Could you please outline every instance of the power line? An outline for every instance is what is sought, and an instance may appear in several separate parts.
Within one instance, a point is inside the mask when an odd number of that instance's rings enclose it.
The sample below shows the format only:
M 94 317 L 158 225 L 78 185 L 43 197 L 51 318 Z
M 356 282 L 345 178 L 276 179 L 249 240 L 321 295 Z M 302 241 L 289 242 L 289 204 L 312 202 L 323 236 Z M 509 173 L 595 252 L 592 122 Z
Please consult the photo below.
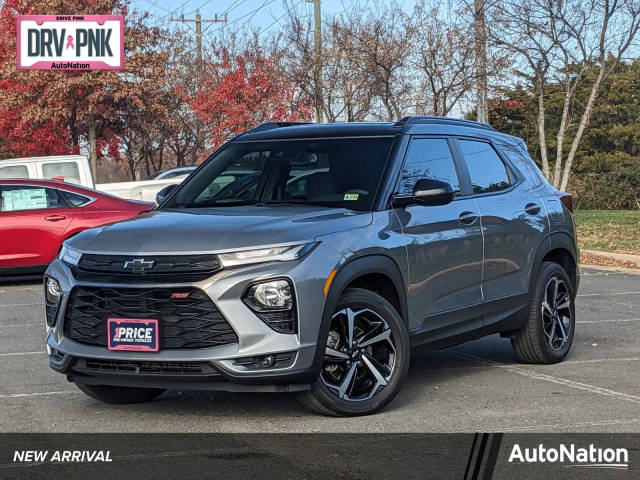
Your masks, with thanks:
M 206 2 L 202 4 L 198 7 L 195 9 L 190 11 L 190 12 L 184 14 L 188 15 L 192 13 L 196 12 L 203 8 L 205 6 L 212 2 L 214 0 L 207 0 Z
M 187 4 L 192 0 L 187 0 L 184 2 L 179 6 L 161 18 L 162 19 L 163 19 L 171 15 L 171 16 L 179 10 L 183 8 L 186 4 Z
M 200 14 L 198 8 L 194 19 L 185 18 L 183 14 L 180 18 L 173 18 L 172 14 L 169 21 L 185 23 L 195 23 L 196 27 L 196 36 L 197 58 L 197 66 L 199 74 L 200 74 L 202 62 L 202 32 L 201 25 L 203 22 L 208 23 L 226 23 L 227 19 L 226 14 L 223 18 L 219 18 L 217 13 L 213 19 L 203 19 Z
M 275 0 L 266 0 L 263 4 L 256 9 L 240 17 L 239 17 L 232 21 L 227 23 L 226 27 L 227 26 L 231 25 L 251 15 L 251 16 L 255 16 L 256 13 L 263 8 L 274 1 Z M 224 26 L 214 30 L 212 33 L 214 33 L 220 30 L 226 26 Z
M 289 14 L 289 11 L 286 11 L 285 13 L 278 18 L 271 24 L 265 28 L 260 31 L 258 35 L 260 35 L 269 29 L 277 23 L 288 14 Z M 294 4 L 292 8 L 294 9 L 299 5 L 305 1 L 301 0 Z
M 233 10 L 247 1 L 248 0 L 236 0 L 223 12 L 226 14 L 227 14 Z

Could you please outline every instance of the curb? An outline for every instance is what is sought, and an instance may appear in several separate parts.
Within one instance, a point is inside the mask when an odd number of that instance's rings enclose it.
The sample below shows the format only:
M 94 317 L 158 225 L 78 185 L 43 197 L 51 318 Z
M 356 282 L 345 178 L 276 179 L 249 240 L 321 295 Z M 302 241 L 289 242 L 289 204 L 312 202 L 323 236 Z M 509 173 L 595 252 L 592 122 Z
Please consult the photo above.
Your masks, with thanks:
M 639 269 L 640 267 L 640 255 L 627 254 L 606 252 L 598 251 L 591 250 L 581 249 L 581 253 L 582 252 L 589 254 L 601 256 L 621 261 L 626 261 L 631 262 L 636 264 Z

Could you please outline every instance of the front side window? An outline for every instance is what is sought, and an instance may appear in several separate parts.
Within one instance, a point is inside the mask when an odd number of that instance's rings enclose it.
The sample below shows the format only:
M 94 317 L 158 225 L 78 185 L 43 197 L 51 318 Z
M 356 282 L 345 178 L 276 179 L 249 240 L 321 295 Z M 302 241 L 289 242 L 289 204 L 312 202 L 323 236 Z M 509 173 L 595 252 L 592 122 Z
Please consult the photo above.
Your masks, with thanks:
M 466 162 L 470 177 L 474 194 L 480 194 L 498 191 L 511 187 L 511 182 L 505 165 L 491 145 L 488 143 L 479 141 L 459 140 L 459 144 Z
M 198 174 L 184 183 L 164 208 L 202 208 L 241 205 L 285 204 L 318 205 L 362 211 L 371 211 L 394 137 L 376 137 L 374 138 L 300 139 L 234 142 L 230 144 L 200 170 Z
M 410 196 L 413 194 L 413 189 L 417 181 L 421 179 L 431 179 L 444 181 L 450 184 L 455 192 L 456 196 L 460 196 L 460 184 L 454 162 L 453 157 L 446 139 L 424 139 L 418 138 L 411 141 L 404 166 L 401 173 L 400 183 L 397 190 L 401 195 Z
M 34 186 L 10 185 L 4 185 L 0 187 L 1 193 L 0 211 L 4 212 L 8 212 L 24 210 L 49 209 L 64 207 L 58 195 L 54 189 Z

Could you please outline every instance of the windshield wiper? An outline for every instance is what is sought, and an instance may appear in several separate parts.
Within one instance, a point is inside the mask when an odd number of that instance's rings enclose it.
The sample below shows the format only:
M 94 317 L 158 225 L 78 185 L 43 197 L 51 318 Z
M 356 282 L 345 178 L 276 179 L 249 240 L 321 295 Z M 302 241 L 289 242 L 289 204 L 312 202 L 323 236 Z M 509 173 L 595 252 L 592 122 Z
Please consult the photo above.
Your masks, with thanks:
M 276 201 L 268 201 L 261 203 L 264 205 L 270 205 L 268 206 L 277 205 L 282 205 L 289 206 L 293 205 L 297 206 L 302 205 L 318 206 L 322 206 L 332 208 L 340 208 L 327 202 L 302 201 L 289 201 L 291 200 L 284 201 L 280 201 L 274 200 Z
M 225 206 L 245 206 L 254 205 L 257 203 L 254 201 L 239 200 L 231 201 L 224 201 L 218 200 L 216 201 L 211 201 L 198 203 L 194 202 L 175 206 L 178 208 L 205 208 Z

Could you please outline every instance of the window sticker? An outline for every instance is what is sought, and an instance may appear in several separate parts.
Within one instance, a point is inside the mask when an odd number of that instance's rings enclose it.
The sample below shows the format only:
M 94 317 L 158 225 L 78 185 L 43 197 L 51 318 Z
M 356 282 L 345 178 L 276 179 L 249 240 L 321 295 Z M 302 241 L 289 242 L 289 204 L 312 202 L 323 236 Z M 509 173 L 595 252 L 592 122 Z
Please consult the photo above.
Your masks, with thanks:
M 343 199 L 345 201 L 357 201 L 359 197 L 359 194 L 357 193 L 345 193 Z
M 47 209 L 47 202 L 46 189 L 42 188 L 28 188 L 30 189 L 12 190 L 2 191 L 3 203 L 3 211 L 9 211 L 35 209 Z

